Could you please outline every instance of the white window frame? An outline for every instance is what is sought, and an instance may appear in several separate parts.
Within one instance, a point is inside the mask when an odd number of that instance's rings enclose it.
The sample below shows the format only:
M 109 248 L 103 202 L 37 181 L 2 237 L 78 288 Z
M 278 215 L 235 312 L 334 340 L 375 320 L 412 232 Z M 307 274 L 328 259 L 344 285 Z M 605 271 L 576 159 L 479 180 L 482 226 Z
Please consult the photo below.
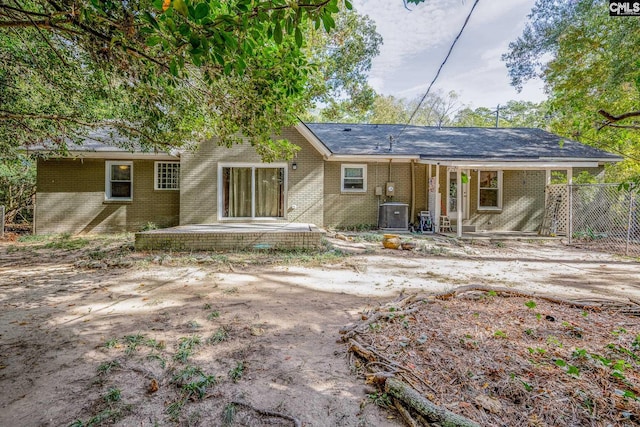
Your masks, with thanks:
M 163 191 L 174 191 L 180 189 L 180 162 L 176 161 L 156 161 L 154 164 L 154 190 Z M 175 182 L 175 186 L 168 187 L 166 186 L 161 186 L 162 176 L 161 178 L 160 174 L 161 165 L 177 165 L 177 178 Z M 167 185 L 171 183 L 164 182 L 163 185 Z
M 365 193 L 367 190 L 367 164 L 341 164 L 341 178 L 340 180 L 341 192 L 346 193 Z M 362 169 L 363 175 L 363 188 L 361 189 L 345 188 L 345 170 L 348 168 L 357 168 Z
M 105 201 L 133 201 L 133 194 L 134 172 L 133 161 L 116 161 L 105 161 Z M 130 197 L 113 197 L 111 194 L 111 168 L 115 165 L 125 165 L 130 166 L 130 187 L 131 185 Z
M 491 169 L 484 169 L 478 170 L 478 174 L 477 176 L 478 180 L 477 201 L 477 207 L 478 211 L 501 211 L 503 204 L 503 170 Z M 480 193 L 482 189 L 489 190 L 493 190 L 493 188 L 485 187 L 481 187 L 481 181 L 480 177 L 482 172 L 498 172 L 497 180 L 498 178 L 497 196 L 498 206 L 480 206 Z
M 288 163 L 218 163 L 218 198 L 218 221 L 229 221 L 266 220 L 286 220 L 288 201 Z M 223 184 L 223 168 L 252 168 L 252 181 L 251 186 L 252 198 L 251 217 L 224 217 Z M 259 168 L 279 168 L 284 170 L 284 176 L 283 191 L 284 195 L 283 206 L 283 217 L 255 217 L 255 170 Z

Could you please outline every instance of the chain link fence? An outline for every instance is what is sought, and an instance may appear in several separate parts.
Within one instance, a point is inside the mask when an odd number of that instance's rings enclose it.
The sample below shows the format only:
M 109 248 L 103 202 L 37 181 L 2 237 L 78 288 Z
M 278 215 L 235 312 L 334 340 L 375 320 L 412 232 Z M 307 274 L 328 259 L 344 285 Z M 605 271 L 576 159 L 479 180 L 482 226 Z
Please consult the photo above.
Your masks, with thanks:
M 570 244 L 585 246 L 597 250 L 637 257 L 640 257 L 640 199 L 638 192 L 633 190 L 624 190 L 616 184 L 586 184 L 582 185 L 569 185 L 567 193 L 568 197 L 566 213 L 567 236 Z M 557 222 L 565 222 L 563 218 Z

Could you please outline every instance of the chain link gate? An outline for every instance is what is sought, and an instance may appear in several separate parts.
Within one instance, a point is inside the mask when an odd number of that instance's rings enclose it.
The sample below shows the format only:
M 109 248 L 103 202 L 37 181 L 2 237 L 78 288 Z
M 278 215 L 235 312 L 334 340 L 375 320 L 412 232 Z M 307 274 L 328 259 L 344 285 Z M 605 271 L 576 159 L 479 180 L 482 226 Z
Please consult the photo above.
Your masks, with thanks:
M 617 184 L 584 184 L 584 185 L 568 185 L 568 214 L 567 223 L 568 227 L 567 236 L 570 244 L 578 244 L 598 250 L 630 256 L 640 256 L 640 207 L 639 194 L 633 190 L 624 190 Z

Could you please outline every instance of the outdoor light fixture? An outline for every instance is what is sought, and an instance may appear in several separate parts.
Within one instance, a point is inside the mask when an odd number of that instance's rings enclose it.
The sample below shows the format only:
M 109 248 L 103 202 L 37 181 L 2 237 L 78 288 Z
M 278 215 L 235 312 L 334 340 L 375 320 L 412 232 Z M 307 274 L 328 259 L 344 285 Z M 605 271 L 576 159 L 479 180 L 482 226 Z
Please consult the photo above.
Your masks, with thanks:
M 293 162 L 292 165 L 292 169 L 295 170 L 297 169 L 297 162 Z

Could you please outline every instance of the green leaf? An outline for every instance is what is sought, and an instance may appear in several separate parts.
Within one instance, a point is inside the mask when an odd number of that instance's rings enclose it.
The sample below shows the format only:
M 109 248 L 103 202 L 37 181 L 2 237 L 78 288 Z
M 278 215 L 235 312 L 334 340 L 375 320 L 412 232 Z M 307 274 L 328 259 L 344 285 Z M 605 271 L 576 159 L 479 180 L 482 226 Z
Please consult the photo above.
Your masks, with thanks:
M 196 6 L 195 11 L 195 18 L 199 20 L 202 19 L 208 15 L 210 11 L 209 5 L 206 3 L 200 3 Z
M 353 9 L 352 3 L 347 0 L 344 0 L 344 4 L 346 8 L 346 9 L 351 10 Z
M 562 359 L 557 359 L 553 362 L 559 367 L 566 367 L 567 363 Z
M 302 33 L 299 27 L 296 27 L 295 30 L 295 38 L 296 44 L 299 48 L 302 47 L 303 42 L 303 38 Z
M 525 302 L 525 306 L 526 306 L 531 309 L 535 308 L 538 305 L 532 300 Z
M 330 32 L 335 26 L 336 25 L 334 19 L 329 14 L 326 14 L 322 15 L 322 20 L 324 27 L 327 32 Z
M 570 365 L 569 366 L 567 370 L 567 373 L 570 375 L 577 376 L 575 377 L 579 376 L 580 371 L 579 370 L 576 366 Z
M 172 4 L 173 8 L 184 16 L 188 16 L 188 9 L 187 5 L 184 0 L 173 0 Z
M 149 23 L 157 30 L 159 30 L 160 29 L 158 23 L 154 17 L 147 11 L 145 11 L 143 15 L 143 18 Z
M 175 58 L 173 59 L 172 59 L 169 65 L 170 71 L 170 72 L 172 75 L 177 77 L 178 75 L 178 67 Z
M 281 25 L 279 21 L 277 21 L 274 27 L 273 34 L 274 41 L 278 44 L 281 44 L 283 40 L 283 35 Z
M 148 37 L 145 41 L 146 45 L 149 46 L 154 46 L 162 42 L 162 38 L 158 36 L 151 36 L 153 37 Z

